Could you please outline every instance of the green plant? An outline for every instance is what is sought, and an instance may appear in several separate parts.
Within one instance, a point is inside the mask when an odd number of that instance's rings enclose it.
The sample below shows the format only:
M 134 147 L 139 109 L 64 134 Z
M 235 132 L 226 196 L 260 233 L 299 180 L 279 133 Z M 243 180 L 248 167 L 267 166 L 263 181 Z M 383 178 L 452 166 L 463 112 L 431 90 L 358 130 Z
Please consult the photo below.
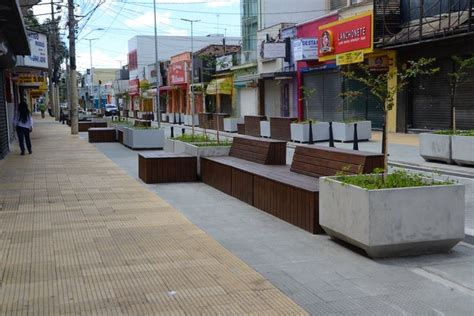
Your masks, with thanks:
M 430 177 L 419 173 L 410 173 L 405 170 L 396 170 L 389 174 L 385 179 L 381 173 L 384 169 L 377 169 L 371 174 L 344 175 L 338 174 L 336 177 L 337 180 L 345 184 L 357 186 L 369 190 L 389 189 L 394 188 L 416 187 L 425 186 L 448 185 L 456 183 L 452 180 L 440 181 L 435 180 L 433 176 Z
M 309 99 L 316 93 L 316 89 L 307 87 L 305 86 L 301 86 L 300 89 L 302 94 L 302 98 L 299 100 L 303 100 L 305 104 L 305 117 L 308 118 L 309 112 Z
M 369 65 L 365 63 L 360 63 L 356 65 L 358 72 L 354 71 L 351 65 L 344 66 L 342 73 L 345 78 L 354 80 L 363 84 L 373 96 L 380 100 L 384 105 L 384 126 L 387 126 L 387 113 L 392 110 L 395 104 L 395 97 L 397 93 L 401 91 L 409 84 L 411 80 L 421 75 L 430 75 L 439 71 L 439 68 L 430 67 L 435 60 L 434 58 L 421 58 L 416 61 L 408 61 L 406 68 L 399 71 L 393 69 L 386 72 L 374 73 L 370 70 Z M 384 166 L 383 179 L 386 179 L 388 174 L 388 157 L 387 132 L 384 128 L 382 140 L 382 145 L 384 157 Z M 363 92 L 350 90 L 344 92 L 342 96 L 350 99 L 358 96 Z M 397 84 L 389 84 L 396 79 Z
M 458 56 L 452 56 L 453 63 L 453 72 L 448 73 L 451 90 L 450 91 L 450 97 L 451 119 L 451 126 L 454 134 L 456 130 L 456 121 L 455 100 L 457 89 L 459 86 L 469 81 L 468 73 L 467 70 L 474 69 L 474 54 L 470 57 L 466 58 L 462 58 Z
M 474 136 L 474 130 L 439 130 L 441 131 L 436 131 L 435 134 L 443 135 L 458 136 Z
M 200 142 L 209 142 L 213 140 L 207 135 L 197 134 L 191 135 L 193 134 L 183 134 L 185 135 L 178 136 L 173 138 L 173 139 L 178 140 L 185 142 L 191 143 Z

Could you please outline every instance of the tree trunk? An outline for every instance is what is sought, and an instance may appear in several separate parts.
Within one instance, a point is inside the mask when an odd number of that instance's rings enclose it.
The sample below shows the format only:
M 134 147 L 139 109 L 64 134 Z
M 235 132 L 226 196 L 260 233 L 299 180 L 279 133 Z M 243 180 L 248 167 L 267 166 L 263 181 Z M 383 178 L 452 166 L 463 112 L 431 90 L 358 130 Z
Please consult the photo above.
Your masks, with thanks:
M 384 171 L 383 176 L 384 182 L 387 178 L 388 174 L 388 155 L 387 136 L 387 116 L 388 112 L 385 108 L 384 113 L 384 125 L 382 137 L 382 146 L 384 158 Z

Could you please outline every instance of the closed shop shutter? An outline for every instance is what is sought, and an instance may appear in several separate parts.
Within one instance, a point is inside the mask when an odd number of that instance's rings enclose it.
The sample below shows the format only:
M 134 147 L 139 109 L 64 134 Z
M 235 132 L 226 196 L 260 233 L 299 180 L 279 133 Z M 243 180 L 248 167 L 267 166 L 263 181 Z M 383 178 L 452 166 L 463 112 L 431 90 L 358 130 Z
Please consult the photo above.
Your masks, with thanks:
M 474 129 L 474 69 L 466 70 L 467 76 L 465 77 L 467 80 L 458 86 L 455 102 L 456 108 L 456 125 L 457 129 Z
M 321 121 L 340 121 L 343 119 L 342 108 L 343 101 L 341 97 L 342 77 L 338 71 L 329 71 L 327 72 L 323 72 L 312 74 L 308 74 L 304 76 L 304 85 L 309 89 L 314 89 L 315 91 L 313 95 L 309 100 L 308 118 L 315 119 Z
M 239 90 L 240 96 L 240 116 L 243 117 L 247 115 L 257 115 L 258 112 L 257 107 L 257 92 L 258 90 L 254 88 L 243 88 Z
M 417 129 L 448 129 L 450 126 L 450 89 L 448 73 L 452 70 L 452 62 L 448 59 L 437 60 L 435 67 L 441 67 L 439 72 L 429 76 L 423 76 L 416 79 L 414 83 L 413 90 L 411 123 L 411 127 Z
M 345 80 L 344 85 L 345 91 L 356 91 L 361 93 L 359 96 L 351 100 L 346 99 L 344 109 L 344 120 L 355 120 L 353 119 L 370 120 L 372 123 L 372 127 L 377 128 L 382 128 L 383 124 L 383 116 L 384 114 L 383 103 L 377 98 L 360 82 L 352 80 Z
M 4 75 L 3 71 L 0 71 L 0 159 L 4 158 L 8 152 L 9 145 L 8 144 L 8 133 L 7 118 L 5 98 L 5 84 Z

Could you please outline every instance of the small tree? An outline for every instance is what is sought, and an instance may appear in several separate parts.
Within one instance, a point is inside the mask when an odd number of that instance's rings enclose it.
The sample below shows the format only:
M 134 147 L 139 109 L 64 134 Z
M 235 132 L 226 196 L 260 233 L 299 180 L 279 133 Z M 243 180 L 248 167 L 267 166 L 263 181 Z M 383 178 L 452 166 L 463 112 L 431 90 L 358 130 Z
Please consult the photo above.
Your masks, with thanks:
M 358 72 L 354 71 L 351 66 L 345 66 L 342 73 L 345 78 L 354 80 L 360 82 L 369 89 L 367 90 L 384 104 L 384 126 L 386 127 L 388 111 L 392 110 L 395 104 L 395 98 L 396 94 L 404 89 L 409 83 L 413 79 L 421 75 L 430 75 L 438 71 L 440 68 L 430 68 L 431 64 L 436 60 L 433 58 L 421 58 L 416 61 L 408 61 L 405 69 L 399 72 L 395 70 L 391 70 L 386 72 L 375 73 L 371 71 L 368 65 L 364 63 L 360 63 L 356 65 Z M 388 161 L 387 133 L 384 127 L 382 139 L 382 144 L 384 159 L 384 179 L 386 179 L 388 172 Z M 357 91 L 346 91 L 342 94 L 352 98 L 361 94 L 363 92 Z M 396 79 L 398 84 L 389 86 L 389 82 Z
M 470 58 L 462 58 L 458 56 L 451 56 L 454 63 L 454 68 L 452 72 L 448 73 L 451 88 L 450 93 L 451 123 L 452 132 L 456 134 L 456 120 L 455 99 L 457 92 L 457 88 L 461 85 L 469 80 L 467 70 L 474 68 L 474 54 Z
M 305 116 L 307 120 L 308 119 L 309 109 L 309 99 L 316 93 L 316 89 L 307 87 L 305 86 L 301 86 L 300 89 L 302 94 L 302 98 L 300 100 L 304 101 L 305 107 L 305 113 L 304 118 Z

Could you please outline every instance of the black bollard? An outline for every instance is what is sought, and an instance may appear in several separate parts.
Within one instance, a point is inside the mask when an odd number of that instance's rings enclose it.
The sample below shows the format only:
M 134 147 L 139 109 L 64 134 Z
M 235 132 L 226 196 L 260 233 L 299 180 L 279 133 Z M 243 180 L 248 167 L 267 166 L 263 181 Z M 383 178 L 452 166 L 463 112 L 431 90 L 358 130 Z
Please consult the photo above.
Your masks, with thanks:
M 171 138 L 174 138 L 174 127 L 172 126 L 170 126 L 170 130 Z
M 385 153 L 385 143 L 386 143 L 385 139 L 386 135 L 385 130 L 386 126 L 385 128 L 385 124 L 383 124 L 382 139 L 382 153 Z
M 185 135 L 185 128 L 182 128 L 182 135 Z
M 353 145 L 353 150 L 359 150 L 358 143 L 357 125 L 357 123 L 354 123 L 354 128 Z
M 335 147 L 334 142 L 333 133 L 332 122 L 329 122 L 329 147 Z
M 312 127 L 312 122 L 310 119 L 309 124 L 309 139 L 308 144 L 314 144 L 313 136 Z
M 176 122 L 176 113 L 173 113 L 173 124 L 176 124 L 177 120 Z
M 181 125 L 182 124 L 181 119 L 181 115 L 182 114 L 178 113 L 178 124 Z

